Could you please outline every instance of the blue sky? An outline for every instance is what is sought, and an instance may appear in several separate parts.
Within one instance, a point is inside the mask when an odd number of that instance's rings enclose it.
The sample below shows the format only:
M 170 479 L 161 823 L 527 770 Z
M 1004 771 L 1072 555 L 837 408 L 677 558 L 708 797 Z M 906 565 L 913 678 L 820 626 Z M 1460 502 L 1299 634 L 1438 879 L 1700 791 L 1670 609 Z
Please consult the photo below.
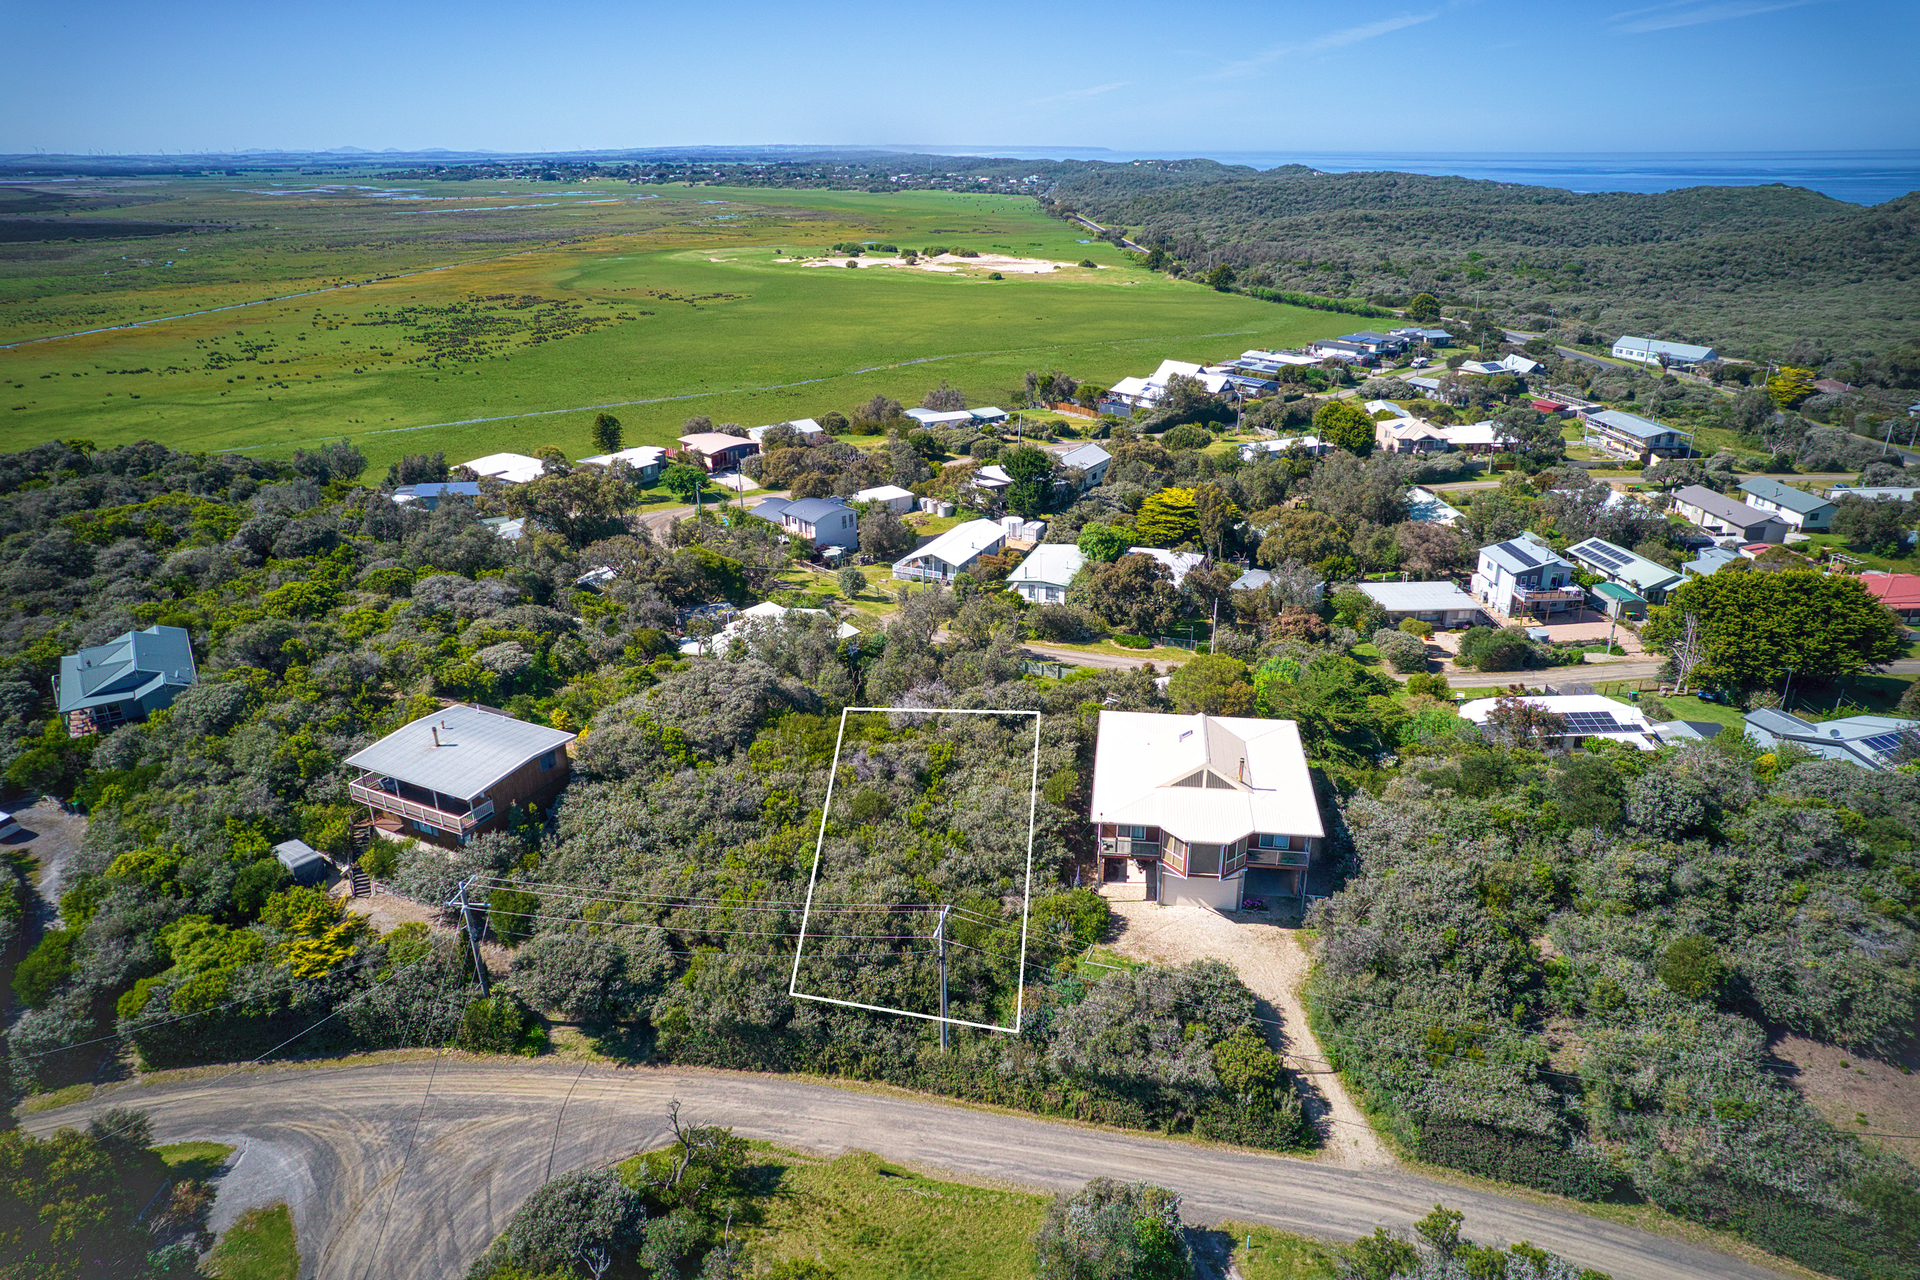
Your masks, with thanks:
M 811 5 L 546 3 L 205 3 L 170 6 L 79 0 L 41 6 L 10 0 L 8 74 L 0 79 L 0 151 L 136 152 L 329 147 L 558 150 L 726 143 L 1095 146 L 1124 150 L 1749 151 L 1920 147 L 1920 110 L 1912 91 L 1911 54 L 1920 44 L 1920 4 L 1862 0 L 1669 0 L 1662 4 L 1469 0 L 1353 5 L 1281 3 L 980 3 L 944 10 L 826 0 Z

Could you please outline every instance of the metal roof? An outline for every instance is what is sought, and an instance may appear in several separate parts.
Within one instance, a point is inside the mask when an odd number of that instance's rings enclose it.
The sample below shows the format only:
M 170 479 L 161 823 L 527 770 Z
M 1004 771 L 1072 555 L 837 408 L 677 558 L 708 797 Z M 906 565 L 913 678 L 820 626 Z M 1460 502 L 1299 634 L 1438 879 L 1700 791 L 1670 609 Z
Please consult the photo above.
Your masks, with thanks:
M 1480 607 L 1479 602 L 1452 582 L 1429 581 L 1394 583 L 1361 583 L 1358 588 L 1388 611 L 1477 611 Z
M 844 501 L 836 498 L 813 498 L 794 501 L 787 505 L 783 514 L 787 517 L 810 524 L 816 524 L 830 515 L 850 511 Z
M 1625 579 L 1641 591 L 1659 588 L 1679 580 L 1683 575 L 1676 571 L 1598 537 L 1587 539 L 1568 548 L 1568 555 L 1609 577 Z
M 1695 362 L 1713 359 L 1715 355 L 1713 348 L 1641 337 L 1621 336 L 1614 344 L 1614 352 L 1638 352 L 1649 355 L 1667 355 L 1679 360 Z
M 1324 828 L 1297 728 L 1293 721 L 1130 712 L 1100 712 L 1091 799 L 1091 821 L 1156 826 L 1187 841 L 1226 843 L 1256 832 L 1324 836 Z M 1210 770 L 1223 786 L 1174 785 L 1202 769 Z
M 457 703 L 406 725 L 349 757 L 345 764 L 458 798 L 471 799 L 530 761 L 573 741 L 575 734 L 522 721 L 495 710 Z
M 1595 593 L 1611 599 L 1625 603 L 1646 603 L 1645 599 L 1630 589 L 1620 584 L 1612 582 L 1601 582 L 1591 588 Z
M 1586 414 L 1588 421 L 1606 426 L 1622 433 L 1642 439 L 1652 439 L 1660 436 L 1680 434 L 1676 429 L 1637 415 L 1618 410 L 1607 409 Z
M 104 644 L 62 656 L 57 687 L 59 712 L 63 713 L 136 700 L 165 686 L 186 687 L 196 682 L 197 675 L 188 632 L 180 627 L 156 626 L 128 632 Z
M 1570 570 L 1576 567 L 1540 543 L 1520 538 L 1490 545 L 1480 550 L 1480 556 L 1489 559 L 1514 574 L 1528 573 L 1547 565 L 1558 564 Z
M 413 499 L 456 497 L 477 497 L 482 489 L 478 482 L 430 482 L 396 487 L 392 495 L 396 501 L 404 497 Z
M 933 558 L 962 569 L 980 555 L 999 545 L 1004 540 L 1004 530 L 994 520 L 978 519 L 957 525 L 924 546 L 900 558 L 897 564 L 905 564 L 918 560 Z
M 1800 515 L 1805 516 L 1832 506 L 1832 501 L 1764 476 L 1745 480 L 1739 487 L 1742 491 Z
M 1675 492 L 1673 496 L 1676 503 L 1691 506 L 1719 520 L 1733 523 L 1744 528 L 1768 522 L 1783 523 L 1776 516 L 1726 496 L 1700 485 L 1689 485 Z
M 1065 466 L 1082 470 L 1091 470 L 1102 463 L 1111 461 L 1111 455 L 1097 444 L 1087 443 L 1067 452 L 1060 457 L 1060 462 Z
M 1075 544 L 1043 544 L 1034 548 L 1007 580 L 1008 584 L 1025 583 L 1039 583 L 1062 586 L 1069 584 L 1086 562 L 1086 557 Z

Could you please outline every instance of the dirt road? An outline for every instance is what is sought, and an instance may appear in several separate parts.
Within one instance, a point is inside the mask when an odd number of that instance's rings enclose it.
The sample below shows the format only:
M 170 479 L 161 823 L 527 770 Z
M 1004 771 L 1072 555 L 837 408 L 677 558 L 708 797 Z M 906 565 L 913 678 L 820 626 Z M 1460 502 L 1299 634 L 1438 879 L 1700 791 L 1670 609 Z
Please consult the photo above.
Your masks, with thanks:
M 149 1111 L 158 1142 L 218 1138 L 246 1150 L 220 1191 L 232 1203 L 284 1199 L 292 1206 L 302 1247 L 301 1276 L 333 1280 L 439 1280 L 461 1274 L 529 1193 L 551 1174 L 609 1162 L 666 1140 L 665 1105 L 677 1097 L 689 1119 L 731 1125 L 744 1136 L 829 1155 L 856 1148 L 915 1166 L 1050 1191 L 1076 1188 L 1094 1176 L 1152 1180 L 1183 1193 L 1187 1217 L 1202 1224 L 1230 1217 L 1333 1238 L 1353 1238 L 1381 1225 L 1405 1229 L 1440 1200 L 1465 1212 L 1467 1232 L 1482 1242 L 1528 1240 L 1625 1280 L 1777 1277 L 1752 1263 L 1549 1204 L 1518 1200 L 1393 1169 L 1357 1169 L 950 1106 L 918 1097 L 843 1088 L 791 1078 L 652 1068 L 582 1070 L 568 1063 L 450 1057 L 430 1061 L 260 1070 L 219 1080 L 122 1087 L 84 1104 L 27 1115 L 23 1126 L 42 1136 L 111 1105 Z
M 1280 1021 L 1273 1048 L 1285 1054 L 1306 1095 L 1306 1110 L 1325 1142 L 1321 1160 L 1355 1170 L 1393 1167 L 1395 1159 L 1330 1069 L 1308 1024 L 1299 991 L 1307 976 L 1309 960 L 1291 930 L 1250 918 L 1243 921 L 1195 906 L 1161 906 L 1146 902 L 1115 902 L 1111 907 L 1125 922 L 1113 949 L 1135 958 L 1175 965 L 1209 957 L 1227 962 Z

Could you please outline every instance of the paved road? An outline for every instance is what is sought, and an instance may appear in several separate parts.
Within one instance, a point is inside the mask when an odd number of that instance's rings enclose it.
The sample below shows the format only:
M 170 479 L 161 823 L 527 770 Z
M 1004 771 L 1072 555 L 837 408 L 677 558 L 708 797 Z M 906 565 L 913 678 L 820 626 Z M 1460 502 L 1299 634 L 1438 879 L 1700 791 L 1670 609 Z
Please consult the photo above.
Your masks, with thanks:
M 302 1252 L 302 1280 L 434 1280 L 459 1275 L 533 1189 L 552 1173 L 608 1162 L 665 1141 L 665 1104 L 678 1097 L 688 1119 L 731 1125 L 744 1135 L 830 1155 L 859 1148 L 905 1164 L 1045 1190 L 1072 1189 L 1095 1176 L 1153 1180 L 1183 1193 L 1189 1219 L 1206 1224 L 1229 1216 L 1328 1237 L 1353 1238 L 1381 1225 L 1404 1228 L 1440 1201 L 1465 1211 L 1467 1232 L 1484 1242 L 1526 1239 L 1623 1280 L 1686 1280 L 1706 1276 L 1759 1280 L 1777 1274 L 1741 1260 L 1568 1210 L 1435 1181 L 1404 1171 L 1342 1169 L 1283 1157 L 1160 1140 L 1143 1134 L 1088 1129 L 785 1078 L 672 1069 L 578 1070 L 562 1065 L 450 1057 L 439 1061 L 308 1069 L 274 1068 L 221 1081 L 127 1087 L 88 1104 L 28 1115 L 25 1126 L 39 1134 L 84 1122 L 91 1110 L 113 1104 L 150 1111 L 159 1141 L 218 1138 L 245 1148 L 222 1190 L 223 1197 L 285 1198 L 293 1206 Z

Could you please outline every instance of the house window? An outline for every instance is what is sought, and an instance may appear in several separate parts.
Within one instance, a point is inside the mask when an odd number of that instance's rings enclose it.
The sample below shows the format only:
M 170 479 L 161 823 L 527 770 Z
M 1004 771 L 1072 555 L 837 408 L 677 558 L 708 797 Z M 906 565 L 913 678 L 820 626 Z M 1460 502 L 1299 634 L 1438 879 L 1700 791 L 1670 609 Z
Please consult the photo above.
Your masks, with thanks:
M 557 764 L 557 753 L 549 751 L 540 757 L 539 767 L 543 771 L 551 770 Z
M 1258 836 L 1258 846 L 1264 849 L 1287 850 L 1291 848 L 1292 836 L 1281 834 L 1269 834 L 1263 833 Z
M 1222 848 L 1220 844 L 1206 843 L 1195 843 L 1190 846 L 1189 875 L 1216 875 L 1220 874 Z
M 1142 825 L 1123 826 L 1122 829 L 1131 840 L 1142 841 L 1147 839 L 1148 828 Z

